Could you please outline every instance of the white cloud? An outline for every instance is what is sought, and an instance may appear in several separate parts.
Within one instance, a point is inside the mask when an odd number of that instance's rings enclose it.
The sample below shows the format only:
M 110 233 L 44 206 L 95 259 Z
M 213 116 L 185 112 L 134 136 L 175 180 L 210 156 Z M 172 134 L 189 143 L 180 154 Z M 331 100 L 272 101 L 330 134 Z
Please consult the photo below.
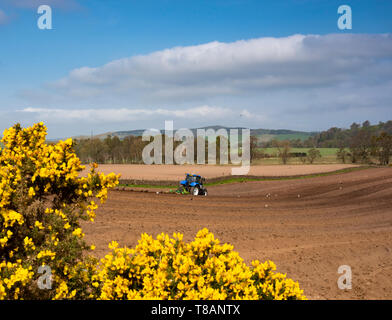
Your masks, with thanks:
M 67 109 L 30 108 L 25 108 L 18 111 L 20 112 L 32 114 L 39 119 L 46 121 L 58 121 L 62 122 L 67 121 L 106 122 L 117 122 L 136 121 L 144 119 L 154 119 L 158 118 L 167 119 L 175 118 L 180 119 L 191 119 L 197 117 L 207 117 L 210 119 L 223 119 L 223 118 L 234 114 L 234 111 L 224 108 L 205 105 L 188 109 L 183 109 L 171 110 L 160 108 L 151 110 L 149 109 L 130 109 L 126 108 L 112 109 L 75 109 L 71 110 Z M 246 116 L 250 116 L 249 112 L 245 110 L 243 111 Z
M 380 35 L 331 34 L 326 36 L 312 35 L 295 35 L 284 38 L 263 38 L 237 41 L 230 43 L 213 42 L 196 46 L 178 47 L 113 61 L 97 68 L 83 67 L 73 70 L 65 77 L 47 85 L 43 90 L 41 102 L 45 100 L 64 104 L 77 102 L 92 105 L 112 103 L 123 105 L 125 98 L 128 105 L 147 105 L 158 102 L 174 103 L 196 101 L 231 95 L 235 96 L 254 95 L 273 90 L 322 88 L 350 84 L 376 84 L 392 77 L 392 36 L 388 34 Z M 37 92 L 24 92 L 23 96 L 29 98 L 37 97 Z
M 28 89 L 19 93 L 25 105 L 38 105 L 41 109 L 26 109 L 42 119 L 76 119 L 74 124 L 93 119 L 115 126 L 118 121 L 137 121 L 141 119 L 163 119 L 173 117 L 189 121 L 184 125 L 192 128 L 195 121 L 203 121 L 205 126 L 212 123 L 225 125 L 310 130 L 324 129 L 334 125 L 346 125 L 354 121 L 369 120 L 374 122 L 392 117 L 392 34 L 331 34 L 327 35 L 297 35 L 281 38 L 261 38 L 228 43 L 214 42 L 192 46 L 172 48 L 113 61 L 98 67 L 83 67 L 70 71 L 67 76 L 42 86 L 39 90 Z

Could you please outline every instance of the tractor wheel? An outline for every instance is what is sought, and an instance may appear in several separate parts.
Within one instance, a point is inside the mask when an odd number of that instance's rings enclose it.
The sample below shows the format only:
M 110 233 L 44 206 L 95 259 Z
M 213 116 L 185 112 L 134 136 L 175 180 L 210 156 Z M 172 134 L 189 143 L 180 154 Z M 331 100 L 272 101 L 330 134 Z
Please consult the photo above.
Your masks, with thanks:
M 190 191 L 191 195 L 192 195 L 196 196 L 199 195 L 200 189 L 196 186 L 197 187 L 192 187 L 191 189 L 191 193 Z

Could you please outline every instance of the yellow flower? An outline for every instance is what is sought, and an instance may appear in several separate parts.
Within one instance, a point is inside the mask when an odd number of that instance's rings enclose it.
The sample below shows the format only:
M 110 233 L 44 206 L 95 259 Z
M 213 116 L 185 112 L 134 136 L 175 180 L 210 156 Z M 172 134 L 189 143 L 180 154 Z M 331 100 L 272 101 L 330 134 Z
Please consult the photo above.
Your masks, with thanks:
M 24 246 L 26 250 L 30 249 L 35 250 L 35 246 L 31 238 L 30 238 L 26 236 L 24 239 Z
M 35 196 L 36 192 L 35 194 L 35 191 L 33 187 L 30 187 L 28 192 L 28 196 L 31 197 Z
M 37 259 L 40 259 L 46 257 L 50 257 L 52 261 L 53 260 L 54 260 L 56 253 L 49 250 L 43 250 L 45 251 L 40 251 L 37 256 Z
M 41 222 L 37 221 L 35 221 L 35 226 L 39 228 L 40 230 L 44 229 L 44 228 Z
M 82 230 L 81 228 L 77 228 L 71 233 L 74 235 L 78 237 L 82 237 L 83 235 Z

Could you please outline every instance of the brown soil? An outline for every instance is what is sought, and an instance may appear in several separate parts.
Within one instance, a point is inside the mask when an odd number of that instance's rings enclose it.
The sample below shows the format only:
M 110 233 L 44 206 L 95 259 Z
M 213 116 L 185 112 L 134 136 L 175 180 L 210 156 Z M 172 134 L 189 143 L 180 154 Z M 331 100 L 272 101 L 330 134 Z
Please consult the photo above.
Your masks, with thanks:
M 235 166 L 225 165 L 146 165 L 116 164 L 112 165 L 108 164 L 100 164 L 98 170 L 106 174 L 113 172 L 117 174 L 121 174 L 121 179 L 172 181 L 178 181 L 184 177 L 185 173 L 199 174 L 207 178 L 213 178 L 231 175 L 231 170 Z M 304 175 L 318 173 L 335 171 L 356 166 L 351 164 L 326 164 L 324 165 L 252 165 L 248 174 L 251 176 L 266 176 L 270 177 L 277 176 L 285 176 Z M 86 164 L 86 168 L 82 173 L 83 176 L 88 172 L 89 168 Z
M 198 230 L 207 227 L 222 242 L 232 243 L 247 263 L 254 259 L 275 261 L 279 271 L 299 282 L 308 297 L 312 299 L 392 299 L 392 168 L 374 168 L 347 173 L 307 179 L 248 182 L 209 187 L 209 197 L 155 193 L 147 193 L 124 191 L 111 191 L 107 203 L 100 208 L 95 223 L 84 223 L 87 242 L 97 244 L 96 255 L 101 257 L 108 251 L 107 246 L 111 240 L 117 240 L 122 246 L 134 247 L 142 232 L 151 234 L 181 232 L 187 241 L 192 239 Z M 350 265 L 353 273 L 352 290 L 340 290 L 337 286 L 339 265 Z

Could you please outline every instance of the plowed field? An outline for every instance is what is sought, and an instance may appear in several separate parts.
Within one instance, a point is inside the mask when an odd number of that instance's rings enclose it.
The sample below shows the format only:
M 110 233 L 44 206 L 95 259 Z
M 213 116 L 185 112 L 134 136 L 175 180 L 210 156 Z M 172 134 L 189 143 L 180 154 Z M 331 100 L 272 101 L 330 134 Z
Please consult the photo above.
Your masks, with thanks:
M 121 179 L 147 180 L 172 181 L 178 181 L 184 178 L 185 173 L 199 174 L 207 178 L 214 178 L 231 175 L 231 169 L 236 167 L 225 165 L 161 165 L 113 164 L 100 164 L 99 171 L 107 174 L 113 172 L 121 175 Z M 248 174 L 255 176 L 288 176 L 303 175 L 335 171 L 352 167 L 356 167 L 356 165 L 348 164 L 326 164 L 324 165 L 252 165 Z M 86 169 L 81 174 L 86 175 L 90 168 L 86 165 Z
M 304 179 L 248 182 L 208 187 L 209 197 L 146 192 L 110 191 L 107 203 L 99 209 L 95 223 L 87 223 L 83 226 L 87 241 L 97 245 L 96 254 L 101 257 L 108 251 L 107 244 L 112 240 L 117 240 L 122 246 L 135 246 L 141 233 L 146 232 L 150 234 L 182 232 L 185 240 L 191 240 L 199 229 L 206 227 L 222 242 L 230 242 L 248 264 L 253 259 L 265 260 L 270 259 L 276 263 L 278 271 L 299 282 L 308 297 L 312 299 L 392 299 L 392 168 L 373 168 L 352 172 Z M 340 290 L 336 284 L 339 276 L 337 272 L 339 265 L 350 265 L 353 273 L 351 290 Z

